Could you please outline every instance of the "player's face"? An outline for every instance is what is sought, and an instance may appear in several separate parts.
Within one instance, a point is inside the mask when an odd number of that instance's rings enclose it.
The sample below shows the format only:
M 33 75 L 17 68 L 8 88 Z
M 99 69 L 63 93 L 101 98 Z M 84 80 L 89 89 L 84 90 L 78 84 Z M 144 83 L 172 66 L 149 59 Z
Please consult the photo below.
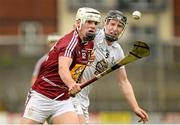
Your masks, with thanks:
M 85 35 L 89 32 L 90 32 L 95 34 L 97 25 L 98 23 L 94 21 L 88 20 L 82 25 L 81 30 L 81 32 L 84 38 L 85 37 L 87 36 Z
M 115 37 L 119 37 L 119 36 L 123 30 L 124 28 L 123 24 L 119 21 L 117 20 L 112 19 L 110 20 L 107 22 L 106 22 L 105 26 L 105 30 L 106 34 L 108 34 Z

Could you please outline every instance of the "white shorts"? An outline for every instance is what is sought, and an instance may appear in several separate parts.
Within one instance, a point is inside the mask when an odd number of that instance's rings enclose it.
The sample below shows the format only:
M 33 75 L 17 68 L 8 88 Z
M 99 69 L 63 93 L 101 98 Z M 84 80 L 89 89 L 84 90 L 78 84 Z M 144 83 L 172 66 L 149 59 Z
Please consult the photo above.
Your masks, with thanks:
M 78 115 L 83 115 L 85 119 L 86 124 L 87 123 L 89 123 L 89 115 L 88 108 L 82 107 L 84 106 L 80 103 L 80 99 L 79 101 L 75 96 L 75 98 L 71 98 L 76 112 Z
M 25 108 L 24 112 L 23 117 L 31 119 L 40 123 L 42 123 L 49 117 L 53 118 L 54 117 L 62 114 L 66 112 L 75 112 L 74 106 L 73 105 L 71 99 L 69 99 L 62 101 L 54 100 L 47 97 L 33 90 L 32 92 L 31 90 L 29 94 L 28 94 L 25 106 Z

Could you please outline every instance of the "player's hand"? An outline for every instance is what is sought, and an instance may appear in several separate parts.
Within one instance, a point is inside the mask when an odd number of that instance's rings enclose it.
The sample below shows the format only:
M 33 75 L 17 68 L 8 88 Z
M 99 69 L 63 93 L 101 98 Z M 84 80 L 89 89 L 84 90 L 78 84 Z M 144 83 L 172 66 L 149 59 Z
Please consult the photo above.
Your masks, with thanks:
M 142 110 L 139 106 L 138 108 L 134 110 L 135 114 L 139 117 L 140 117 L 140 120 L 137 122 L 143 122 L 144 125 L 147 121 L 148 123 L 148 118 L 149 120 L 148 115 L 143 109 Z
M 80 84 L 74 84 L 73 86 L 69 87 L 69 92 L 68 92 L 70 96 L 74 97 L 77 93 L 81 91 Z

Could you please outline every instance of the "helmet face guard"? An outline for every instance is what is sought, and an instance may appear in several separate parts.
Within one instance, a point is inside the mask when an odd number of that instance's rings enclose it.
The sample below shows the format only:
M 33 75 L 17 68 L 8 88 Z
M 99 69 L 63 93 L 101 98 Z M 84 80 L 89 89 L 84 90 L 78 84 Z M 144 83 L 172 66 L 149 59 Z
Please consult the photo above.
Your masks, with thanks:
M 121 11 L 115 10 L 110 10 L 107 14 L 105 21 L 107 23 L 111 20 L 118 20 L 121 24 L 122 22 L 123 28 L 123 30 L 120 36 L 122 36 L 122 34 L 124 31 L 127 23 L 127 19 L 125 15 L 124 17 L 124 15 Z M 117 41 L 119 37 L 115 37 L 111 35 L 105 33 L 106 40 L 111 42 L 116 41 Z
M 77 29 L 80 30 L 82 26 L 85 22 L 89 20 L 89 21 L 93 21 L 99 23 L 101 22 L 101 17 L 100 12 L 95 9 L 86 7 L 81 7 L 83 8 L 79 8 L 76 15 L 76 20 L 80 20 L 80 27 Z M 89 41 L 94 40 L 95 37 L 95 33 L 91 32 L 86 33 L 86 36 L 84 37 L 82 42 L 85 43 Z

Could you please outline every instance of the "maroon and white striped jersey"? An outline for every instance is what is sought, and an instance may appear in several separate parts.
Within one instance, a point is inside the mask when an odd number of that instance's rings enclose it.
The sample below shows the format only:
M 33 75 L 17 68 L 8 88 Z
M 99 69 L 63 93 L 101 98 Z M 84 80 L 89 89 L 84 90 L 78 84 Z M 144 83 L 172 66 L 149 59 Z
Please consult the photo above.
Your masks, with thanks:
M 93 48 L 93 41 L 85 43 L 87 44 L 82 44 L 81 40 L 76 30 L 73 30 L 73 31 L 61 38 L 51 49 L 48 54 L 48 56 L 46 60 L 42 63 L 40 73 L 39 71 L 39 75 L 36 81 L 32 87 L 33 90 L 37 91 L 37 92 L 46 96 L 52 99 L 54 99 L 60 95 L 62 95 L 56 100 L 64 100 L 69 98 L 68 91 L 68 87 L 64 84 L 59 75 L 58 70 L 58 57 L 61 56 L 69 57 L 73 59 L 73 61 L 70 67 L 71 74 L 75 76 L 76 74 L 80 74 L 79 71 L 80 73 L 88 62 L 89 56 L 89 55 Z

